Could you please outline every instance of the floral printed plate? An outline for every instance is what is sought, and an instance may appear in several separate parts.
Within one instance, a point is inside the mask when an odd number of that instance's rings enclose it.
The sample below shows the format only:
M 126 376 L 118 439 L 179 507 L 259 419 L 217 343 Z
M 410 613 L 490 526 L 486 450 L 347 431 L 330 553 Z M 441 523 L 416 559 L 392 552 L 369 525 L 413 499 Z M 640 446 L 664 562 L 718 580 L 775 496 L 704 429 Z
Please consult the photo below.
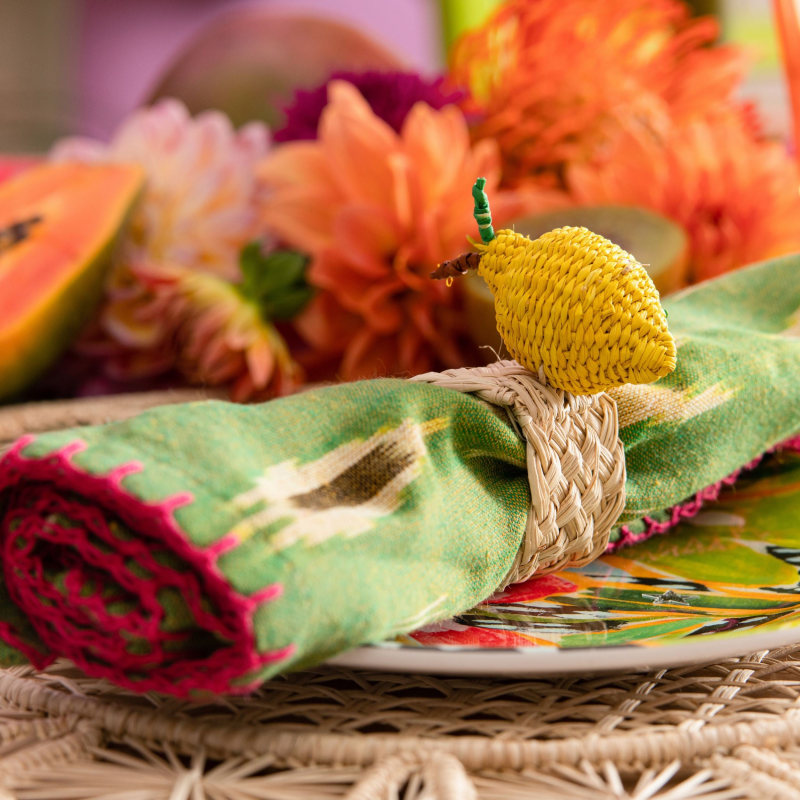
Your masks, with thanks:
M 585 567 L 538 578 L 508 588 L 468 612 L 385 643 L 359 648 L 333 660 L 340 665 L 386 670 L 454 674 L 545 674 L 655 668 L 716 660 L 800 641 L 800 456 L 784 454 L 772 458 L 686 524 L 667 534 L 606 556 Z

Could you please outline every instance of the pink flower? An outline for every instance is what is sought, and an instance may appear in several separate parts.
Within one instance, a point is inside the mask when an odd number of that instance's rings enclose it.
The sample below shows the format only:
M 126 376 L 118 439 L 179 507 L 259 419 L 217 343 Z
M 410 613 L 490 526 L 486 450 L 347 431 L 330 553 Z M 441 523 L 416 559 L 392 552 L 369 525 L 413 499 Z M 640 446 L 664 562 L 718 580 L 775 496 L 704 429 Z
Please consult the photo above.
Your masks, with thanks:
M 57 144 L 50 155 L 53 160 L 136 162 L 144 168 L 147 180 L 145 192 L 134 219 L 126 247 L 133 259 L 154 264 L 174 264 L 194 270 L 213 273 L 233 281 L 238 279 L 238 252 L 258 233 L 258 187 L 254 177 L 255 166 L 268 151 L 269 133 L 262 123 L 252 123 L 235 132 L 227 117 L 218 112 L 205 112 L 193 118 L 179 101 L 165 100 L 152 107 L 134 112 L 122 125 L 108 144 L 84 139 L 67 139 Z
M 177 367 L 188 379 L 213 385 L 232 383 L 239 397 L 260 392 L 268 387 L 279 393 L 294 385 L 298 374 L 278 333 L 235 288 L 242 279 L 239 254 L 259 233 L 260 188 L 255 178 L 256 165 L 268 152 L 269 132 L 262 123 L 252 123 L 236 131 L 224 114 L 208 111 L 193 118 L 179 101 L 165 100 L 150 108 L 139 110 L 126 120 L 108 144 L 82 139 L 68 139 L 57 144 L 50 157 L 57 160 L 136 162 L 144 168 L 148 181 L 107 287 L 107 300 L 99 322 L 109 342 L 91 345 L 95 352 L 105 353 L 107 371 L 117 377 L 140 377 L 156 375 Z

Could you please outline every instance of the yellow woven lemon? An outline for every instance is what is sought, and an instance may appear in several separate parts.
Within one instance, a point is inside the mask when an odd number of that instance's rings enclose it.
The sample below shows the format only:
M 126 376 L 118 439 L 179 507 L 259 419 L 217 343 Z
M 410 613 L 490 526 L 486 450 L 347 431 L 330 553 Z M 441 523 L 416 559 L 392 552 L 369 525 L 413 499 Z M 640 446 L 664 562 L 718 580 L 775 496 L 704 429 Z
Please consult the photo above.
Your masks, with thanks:
M 476 254 L 468 254 L 438 267 L 434 277 L 451 277 L 475 266 L 494 294 L 497 328 L 510 354 L 521 364 L 534 372 L 542 372 L 551 385 L 580 395 L 591 394 L 627 383 L 650 383 L 675 369 L 676 351 L 655 286 L 643 266 L 622 248 L 584 228 L 565 227 L 551 231 L 534 240 L 507 229 L 494 233 L 481 178 L 473 190 L 476 201 L 476 216 L 483 241 Z

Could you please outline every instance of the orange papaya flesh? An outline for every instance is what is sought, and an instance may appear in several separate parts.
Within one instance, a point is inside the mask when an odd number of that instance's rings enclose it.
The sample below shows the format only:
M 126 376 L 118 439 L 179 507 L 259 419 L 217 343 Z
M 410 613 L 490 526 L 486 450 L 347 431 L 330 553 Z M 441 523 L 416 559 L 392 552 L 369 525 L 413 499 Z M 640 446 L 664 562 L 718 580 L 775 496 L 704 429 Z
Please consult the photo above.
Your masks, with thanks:
M 71 342 L 89 320 L 101 299 L 104 280 L 118 238 L 143 186 L 143 173 L 139 167 L 132 165 L 43 164 L 0 185 L 0 400 L 15 395 L 42 373 Z

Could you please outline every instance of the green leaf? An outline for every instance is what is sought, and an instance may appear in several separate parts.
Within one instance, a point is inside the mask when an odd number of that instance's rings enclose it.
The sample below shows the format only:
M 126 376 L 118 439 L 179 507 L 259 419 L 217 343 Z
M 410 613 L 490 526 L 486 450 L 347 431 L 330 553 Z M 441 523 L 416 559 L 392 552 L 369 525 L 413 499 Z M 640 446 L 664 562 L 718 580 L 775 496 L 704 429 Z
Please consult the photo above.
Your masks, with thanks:
M 266 261 L 267 274 L 266 276 L 269 280 L 269 288 L 274 290 L 305 283 L 304 277 L 308 259 L 300 253 L 289 251 L 279 251 L 272 254 Z
M 305 275 L 308 259 L 304 254 L 290 250 L 276 251 L 267 254 L 263 253 L 259 242 L 255 241 L 250 243 L 242 249 L 240 256 L 240 266 L 243 279 L 238 289 L 244 297 L 256 303 L 265 319 L 288 319 L 296 315 L 308 302 L 313 294 L 313 289 L 305 282 Z
M 262 308 L 270 319 L 284 320 L 293 318 L 311 299 L 314 293 L 313 288 L 308 286 L 299 286 L 276 295 L 275 299 L 264 301 Z

